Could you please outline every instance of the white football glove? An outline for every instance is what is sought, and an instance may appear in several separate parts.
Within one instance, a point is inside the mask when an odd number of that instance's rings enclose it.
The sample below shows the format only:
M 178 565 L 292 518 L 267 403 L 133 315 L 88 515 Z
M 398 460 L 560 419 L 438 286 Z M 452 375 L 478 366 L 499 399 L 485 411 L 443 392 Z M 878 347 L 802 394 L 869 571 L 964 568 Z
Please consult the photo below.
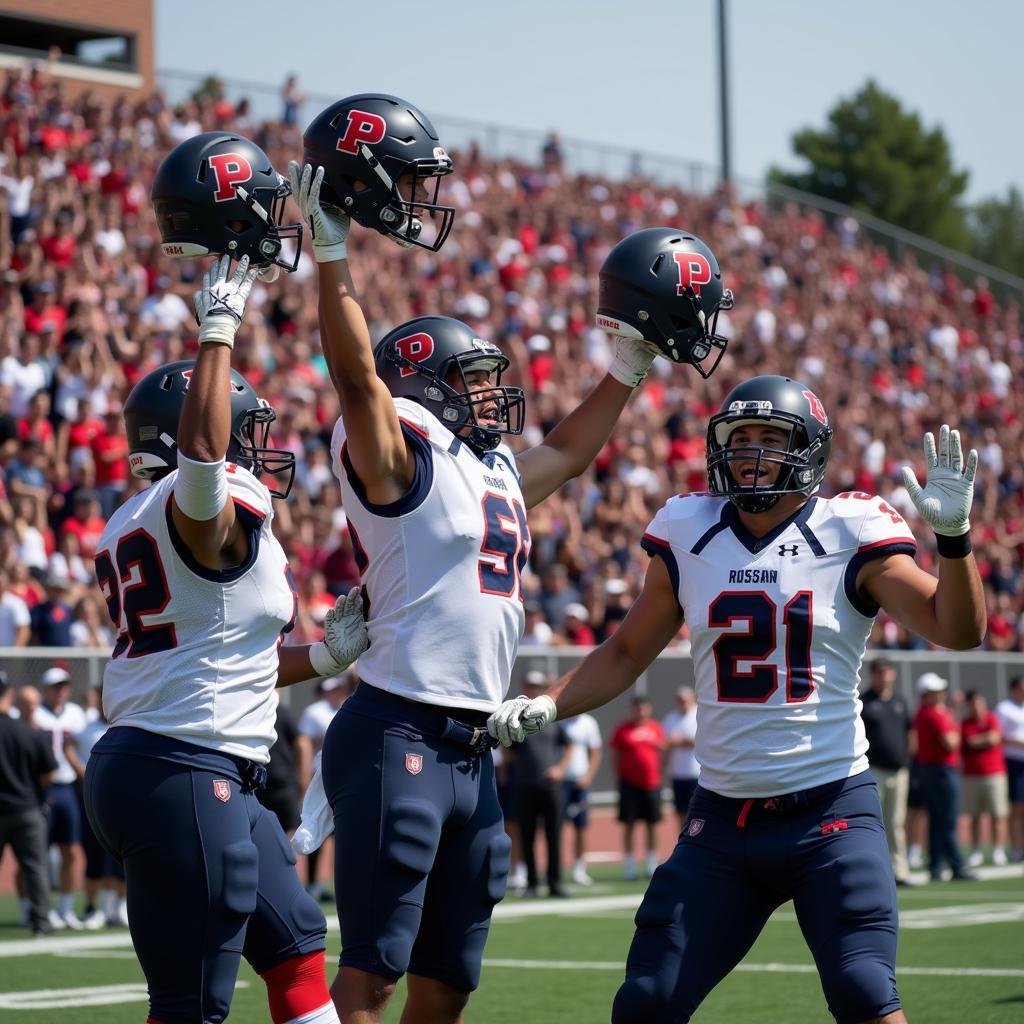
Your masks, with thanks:
M 321 204 L 320 191 L 324 176 L 324 167 L 318 167 L 315 172 L 311 164 L 300 165 L 294 161 L 290 161 L 289 168 L 292 195 L 311 231 L 315 259 L 318 263 L 338 261 L 347 258 L 346 239 L 350 224 L 350 217 L 337 207 Z
M 538 732 L 553 722 L 557 715 L 557 709 L 553 700 L 546 694 L 533 699 L 522 696 L 503 702 L 496 711 L 488 717 L 487 726 L 490 734 L 504 746 L 509 747 L 515 742 L 522 742 L 526 736 Z
M 927 468 L 927 479 L 924 488 L 920 486 L 912 469 L 904 466 L 901 471 L 904 485 L 919 514 L 931 525 L 936 534 L 952 537 L 962 536 L 970 530 L 969 516 L 973 499 L 973 490 L 978 461 L 977 450 L 971 449 L 964 467 L 960 433 L 945 424 L 940 428 L 938 453 L 933 433 L 927 432 L 924 436 L 924 451 Z
M 614 360 L 608 371 L 614 378 L 629 387 L 636 388 L 645 378 L 655 358 L 660 354 L 660 350 L 653 344 L 644 340 L 617 336 L 616 341 L 616 351 Z
M 202 288 L 194 294 L 194 309 L 196 320 L 200 327 L 199 344 L 223 344 L 233 349 L 236 333 L 242 321 L 246 302 L 257 275 L 256 269 L 249 271 L 249 256 L 243 256 L 239 261 L 232 276 L 228 278 L 231 260 L 229 256 L 215 257 L 209 270 L 204 273 Z
M 327 612 L 324 623 L 324 640 L 311 645 L 309 655 L 312 666 L 319 676 L 329 676 L 345 670 L 365 651 L 369 643 L 367 628 L 363 615 L 361 589 L 354 586 L 347 594 L 338 598 L 334 607 Z
M 334 823 L 333 814 L 325 792 L 320 765 L 318 764 L 303 798 L 300 825 L 290 840 L 293 848 L 298 853 L 307 855 L 320 848 L 325 840 L 334 832 Z

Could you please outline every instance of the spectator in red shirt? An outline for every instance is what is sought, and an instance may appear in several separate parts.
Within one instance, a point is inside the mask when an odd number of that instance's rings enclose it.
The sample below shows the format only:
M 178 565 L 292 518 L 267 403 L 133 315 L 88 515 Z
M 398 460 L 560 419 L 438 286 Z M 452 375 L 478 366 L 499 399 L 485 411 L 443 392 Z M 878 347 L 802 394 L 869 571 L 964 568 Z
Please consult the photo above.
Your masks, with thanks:
M 632 718 L 619 724 L 612 736 L 610 743 L 613 754 L 615 772 L 619 782 L 619 820 L 623 825 L 624 877 L 630 881 L 637 879 L 636 862 L 633 853 L 633 835 L 635 822 L 644 821 L 646 828 L 646 876 L 651 878 L 657 865 L 655 825 L 661 820 L 661 755 L 666 745 L 665 736 L 660 723 L 651 716 L 651 705 L 645 698 L 638 696 L 632 700 Z
M 56 303 L 56 287 L 51 281 L 45 280 L 39 283 L 34 290 L 31 303 L 24 311 L 24 324 L 26 331 L 35 334 L 41 334 L 46 330 L 55 330 L 58 345 L 62 338 L 67 318 L 66 311 Z
M 121 425 L 121 403 L 110 403 L 107 408 L 98 431 L 91 441 L 91 449 L 95 470 L 95 482 L 100 501 L 103 518 L 109 518 L 115 508 L 119 505 L 128 483 L 128 442 Z
M 932 882 L 941 880 L 943 867 L 948 861 L 954 880 L 975 880 L 977 876 L 966 868 L 956 837 L 960 798 L 959 765 L 960 729 L 952 713 L 945 705 L 947 681 L 932 671 L 918 678 L 916 685 L 920 706 L 914 720 L 922 788 L 929 819 L 929 868 Z
M 91 457 L 91 450 L 94 439 L 103 432 L 103 427 L 100 421 L 92 416 L 90 403 L 87 398 L 72 399 L 75 406 L 74 420 L 66 421 L 61 425 L 58 436 L 57 457 L 61 465 L 67 464 L 73 468 L 82 457 Z
M 100 513 L 100 505 L 97 493 L 89 488 L 83 488 L 75 494 L 72 515 L 64 522 L 63 530 L 75 534 L 78 538 L 82 557 L 90 561 L 95 555 L 97 545 L 105 526 L 105 521 Z
M 21 441 L 35 441 L 43 450 L 49 459 L 53 459 L 55 454 L 54 432 L 50 417 L 51 402 L 49 391 L 38 391 L 30 398 L 26 416 L 18 421 L 18 433 Z
M 979 866 L 985 858 L 981 849 L 981 816 L 988 813 L 991 823 L 991 834 L 993 843 L 992 862 L 1002 867 L 1008 863 L 1007 853 L 1009 810 L 1009 793 L 1006 762 L 1002 746 L 1002 739 L 999 718 L 989 709 L 984 695 L 977 691 L 970 691 L 966 698 L 965 716 L 961 724 L 963 763 L 963 811 L 971 816 L 972 838 L 972 850 L 967 863 L 972 868 Z

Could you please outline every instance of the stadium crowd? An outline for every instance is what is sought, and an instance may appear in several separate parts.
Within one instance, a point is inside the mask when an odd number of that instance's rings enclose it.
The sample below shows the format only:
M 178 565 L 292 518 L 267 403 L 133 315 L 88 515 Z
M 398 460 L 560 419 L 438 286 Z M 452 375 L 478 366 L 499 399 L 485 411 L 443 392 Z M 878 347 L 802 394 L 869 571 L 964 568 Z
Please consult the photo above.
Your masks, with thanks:
M 934 561 L 930 530 L 920 528 L 897 471 L 902 463 L 920 466 L 919 437 L 951 414 L 981 457 L 975 500 L 974 546 L 986 584 L 990 612 L 987 647 L 1024 651 L 1024 470 L 1017 455 L 1024 444 L 1024 351 L 1017 303 L 999 305 L 983 279 L 967 287 L 950 270 L 921 268 L 868 242 L 852 220 L 830 225 L 816 212 L 739 201 L 726 189 L 698 196 L 637 177 L 618 182 L 566 172 L 557 138 L 551 137 L 535 161 L 491 160 L 473 148 L 455 154 L 456 171 L 441 193 L 458 211 L 456 228 L 441 252 L 397 255 L 392 244 L 376 234 L 358 231 L 364 301 L 375 337 L 404 319 L 430 311 L 456 315 L 505 348 L 528 394 L 526 444 L 536 443 L 602 373 L 612 355 L 607 336 L 593 326 L 598 267 L 615 241 L 642 226 L 677 223 L 694 231 L 716 251 L 737 301 L 720 325 L 734 343 L 710 382 L 659 360 L 593 468 L 533 512 L 526 643 L 591 644 L 612 632 L 638 591 L 646 561 L 637 542 L 650 517 L 671 493 L 703 489 L 705 420 L 733 384 L 752 372 L 792 374 L 813 385 L 837 425 L 829 486 L 880 494 L 913 522 L 926 568 Z M 106 515 L 140 485 L 128 473 L 120 407 L 135 380 L 162 362 L 195 354 L 196 333 L 190 302 L 202 269 L 197 261 L 172 262 L 163 256 L 147 192 L 154 170 L 169 147 L 202 130 L 233 128 L 248 133 L 281 169 L 302 150 L 296 83 L 285 90 L 282 120 L 262 123 L 218 94 L 170 105 L 160 93 L 136 102 L 66 97 L 62 83 L 39 69 L 6 72 L 0 101 L 0 645 L 111 646 L 111 634 L 90 561 Z M 358 580 L 327 446 L 338 408 L 319 348 L 313 261 L 305 258 L 296 273 L 256 287 L 236 351 L 236 365 L 278 412 L 273 443 L 296 452 L 299 478 L 289 503 L 278 503 L 276 523 L 300 587 L 301 613 L 292 640 L 309 643 L 336 595 Z M 901 649 L 919 643 L 880 615 L 872 645 Z

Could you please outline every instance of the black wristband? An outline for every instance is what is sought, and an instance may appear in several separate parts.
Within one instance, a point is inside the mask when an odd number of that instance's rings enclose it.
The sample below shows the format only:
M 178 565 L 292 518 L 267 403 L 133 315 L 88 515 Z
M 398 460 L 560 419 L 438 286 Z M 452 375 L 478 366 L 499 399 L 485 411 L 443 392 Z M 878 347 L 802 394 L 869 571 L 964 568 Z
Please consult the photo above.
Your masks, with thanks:
M 956 559 L 965 558 L 972 550 L 970 530 L 959 536 L 949 536 L 936 534 L 937 550 L 939 555 L 944 558 Z

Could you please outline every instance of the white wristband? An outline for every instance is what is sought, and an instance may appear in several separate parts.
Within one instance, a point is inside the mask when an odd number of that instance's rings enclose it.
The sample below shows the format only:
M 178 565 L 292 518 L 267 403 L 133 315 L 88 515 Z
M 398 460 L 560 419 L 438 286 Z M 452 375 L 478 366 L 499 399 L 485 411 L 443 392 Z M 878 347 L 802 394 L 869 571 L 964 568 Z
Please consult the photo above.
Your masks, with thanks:
M 637 388 L 645 378 L 657 352 L 655 347 L 641 339 L 623 336 L 618 336 L 616 340 L 616 349 L 614 358 L 608 372 L 615 379 L 628 387 Z
M 190 519 L 203 522 L 214 519 L 229 501 L 229 489 L 227 477 L 225 459 L 210 463 L 191 460 L 178 451 L 178 470 L 174 485 L 174 499 L 179 510 Z
M 314 255 L 316 263 L 322 263 L 339 261 L 347 259 L 347 241 L 342 241 L 328 244 L 318 245 L 314 242 Z
M 337 674 L 337 673 L 348 667 L 343 665 L 339 666 L 326 644 L 322 640 L 312 644 L 309 650 L 309 660 L 318 677 L 325 677 Z
M 223 315 L 206 316 L 201 325 L 198 339 L 200 345 L 209 344 L 222 344 L 233 350 L 236 332 L 241 323 L 234 321 L 231 317 Z
M 631 367 L 616 356 L 608 371 L 613 378 L 630 388 L 636 388 L 642 383 L 647 374 L 647 370 L 638 371 Z

